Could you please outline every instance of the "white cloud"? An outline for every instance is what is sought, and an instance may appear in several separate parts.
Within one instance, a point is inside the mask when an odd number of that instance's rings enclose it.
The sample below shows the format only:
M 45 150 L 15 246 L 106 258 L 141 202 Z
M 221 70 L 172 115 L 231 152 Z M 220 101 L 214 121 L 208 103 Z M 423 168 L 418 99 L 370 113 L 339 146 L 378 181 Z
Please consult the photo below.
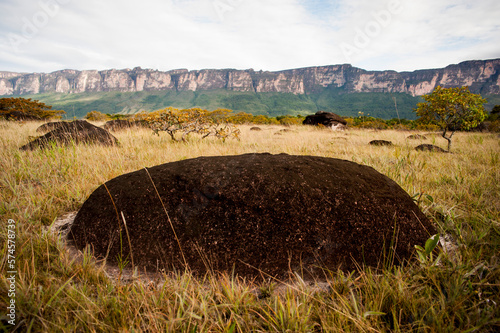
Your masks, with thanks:
M 356 66 L 371 70 L 389 69 L 410 70 L 439 67 L 465 60 L 500 57 L 500 27 L 497 21 L 500 11 L 500 2 L 496 0 L 349 0 L 144 0 L 140 2 L 129 0 L 3 0 L 0 4 L 0 70 L 48 72 L 64 68 L 85 69 L 128 68 L 137 66 L 166 70 L 178 68 L 200 69 L 205 68 L 229 68 L 274 70 L 349 62 Z

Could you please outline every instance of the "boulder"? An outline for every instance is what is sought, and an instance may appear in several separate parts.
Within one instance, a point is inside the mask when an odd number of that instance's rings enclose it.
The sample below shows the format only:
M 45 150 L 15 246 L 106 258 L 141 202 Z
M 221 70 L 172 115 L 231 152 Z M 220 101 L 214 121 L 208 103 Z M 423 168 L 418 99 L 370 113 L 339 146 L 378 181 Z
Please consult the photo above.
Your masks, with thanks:
M 256 127 L 251 127 L 250 130 L 253 131 L 259 131 L 263 130 L 259 127 L 258 127 L 254 126 Z
M 437 146 L 430 144 L 421 144 L 415 148 L 415 150 L 420 151 L 425 151 L 442 152 L 447 153 L 447 151 Z
M 339 159 L 309 156 L 275 155 L 265 153 L 233 156 L 218 156 L 194 158 L 143 169 L 116 177 L 97 188 L 80 208 L 68 236 L 80 250 L 90 246 L 95 255 L 113 262 L 126 258 L 141 270 L 182 270 L 187 266 L 196 274 L 203 274 L 210 270 L 231 272 L 250 277 L 286 276 L 290 268 L 308 275 L 320 277 L 324 274 L 321 268 L 350 270 L 356 268 L 356 263 L 379 267 L 392 250 L 395 264 L 412 257 L 415 245 L 422 245 L 436 230 L 406 192 L 393 181 L 370 167 Z
M 305 118 L 303 122 L 304 125 L 313 125 L 317 126 L 320 125 L 331 128 L 337 130 L 343 130 L 347 124 L 346 120 L 334 113 L 321 111 L 319 111 L 314 115 L 310 115 Z
M 36 132 L 42 133 L 46 133 L 55 129 L 61 126 L 66 126 L 65 124 L 69 123 L 67 122 L 62 121 L 59 121 L 55 122 L 48 122 L 40 126 L 36 129 Z
M 20 150 L 33 150 L 37 148 L 43 148 L 53 143 L 64 145 L 67 145 L 73 142 L 77 144 L 81 143 L 92 144 L 97 144 L 109 146 L 118 144 L 118 140 L 107 131 L 91 124 L 84 120 L 78 120 L 70 122 L 61 122 L 51 125 L 55 129 L 21 147 Z
M 391 141 L 383 140 L 373 140 L 369 142 L 370 145 L 381 146 L 393 146 L 393 143 Z

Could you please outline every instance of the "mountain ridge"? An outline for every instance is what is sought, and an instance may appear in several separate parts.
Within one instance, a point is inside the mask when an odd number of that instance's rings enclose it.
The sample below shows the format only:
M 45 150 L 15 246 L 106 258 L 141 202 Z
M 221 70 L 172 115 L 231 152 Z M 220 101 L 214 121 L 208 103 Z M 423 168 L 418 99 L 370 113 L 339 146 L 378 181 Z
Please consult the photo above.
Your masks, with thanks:
M 276 71 L 256 71 L 252 69 L 241 70 L 235 69 L 208 69 L 194 70 L 180 69 L 165 71 L 136 67 L 131 69 L 81 70 L 66 69 L 47 73 L 21 73 L 0 71 L 0 96 L 17 95 L 33 95 L 47 93 L 59 93 L 63 94 L 105 92 L 115 91 L 124 92 L 157 91 L 173 91 L 177 92 L 192 91 L 226 90 L 236 92 L 271 93 L 290 93 L 296 95 L 317 93 L 324 89 L 335 89 L 343 93 L 402 93 L 418 96 L 429 94 L 438 84 L 445 87 L 468 86 L 473 93 L 500 95 L 500 58 L 484 60 L 470 60 L 440 68 L 398 72 L 393 70 L 370 71 L 347 64 L 306 67 Z

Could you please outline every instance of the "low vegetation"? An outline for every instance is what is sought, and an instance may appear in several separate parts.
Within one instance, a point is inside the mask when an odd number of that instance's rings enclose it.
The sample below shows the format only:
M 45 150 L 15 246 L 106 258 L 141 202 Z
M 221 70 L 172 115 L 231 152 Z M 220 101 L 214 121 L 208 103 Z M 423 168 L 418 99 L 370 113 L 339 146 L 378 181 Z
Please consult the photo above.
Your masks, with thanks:
M 16 330 L 22 332 L 63 332 L 72 331 L 97 332 L 310 332 L 353 331 L 357 332 L 402 331 L 408 332 L 465 331 L 497 332 L 500 328 L 500 142 L 497 134 L 456 132 L 454 139 L 454 151 L 450 154 L 414 151 L 415 145 L 420 142 L 433 144 L 442 140 L 439 133 L 353 128 L 345 132 L 291 124 L 290 131 L 276 135 L 284 126 L 276 124 L 260 124 L 261 132 L 250 131 L 251 125 L 237 125 L 241 139 L 222 141 L 212 137 L 203 140 L 188 136 L 184 142 L 175 142 L 167 135 L 153 135 L 150 128 L 131 128 L 116 133 L 121 146 L 105 147 L 84 145 L 52 146 L 47 149 L 23 152 L 19 150 L 41 123 L 1 121 L 0 126 L 0 244 L 3 254 L 7 253 L 8 219 L 16 222 Z M 325 280 L 304 281 L 294 272 L 287 281 L 268 280 L 258 283 L 232 276 L 231 272 L 211 274 L 198 279 L 188 272 L 160 272 L 154 276 L 137 271 L 134 276 L 125 274 L 132 264 L 126 262 L 114 271 L 95 261 L 88 252 L 75 259 L 60 237 L 47 231 L 59 216 L 79 209 L 87 197 L 102 183 L 124 173 L 168 162 L 205 155 L 229 155 L 260 152 L 315 155 L 345 159 L 370 166 L 393 179 L 410 194 L 439 230 L 439 242 L 434 238 L 416 250 L 414 260 L 400 267 L 392 267 L 389 263 L 377 269 L 360 266 L 359 271 L 346 272 L 325 270 Z M 7 256 L 3 255 L 0 259 L 0 305 L 3 314 L 10 301 Z M 374 139 L 392 141 L 394 146 L 378 147 L 367 144 Z M 6 317 L 1 316 L 0 330 L 11 330 Z M 409 134 L 425 134 L 426 139 L 408 140 Z
M 51 106 L 37 100 L 34 100 L 22 98 L 0 98 L 0 119 L 4 119 L 17 121 L 30 120 L 59 119 L 66 113 L 62 110 L 53 110 Z

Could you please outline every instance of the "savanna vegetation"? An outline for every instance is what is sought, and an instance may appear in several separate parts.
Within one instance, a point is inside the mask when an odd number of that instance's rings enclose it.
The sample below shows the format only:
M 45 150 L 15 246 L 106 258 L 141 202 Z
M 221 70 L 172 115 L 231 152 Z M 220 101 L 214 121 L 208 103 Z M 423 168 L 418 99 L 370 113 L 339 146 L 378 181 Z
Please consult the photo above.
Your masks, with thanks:
M 60 119 L 65 112 L 62 110 L 53 110 L 51 106 L 36 100 L 21 98 L 0 98 L 0 119 L 12 120 L 16 121 L 17 120 L 23 121 L 24 120 L 33 120 L 56 119 Z
M 39 122 L 0 122 L 0 249 L 0 307 L 2 311 L 0 330 L 26 332 L 331 332 L 341 331 L 362 332 L 497 332 L 500 327 L 500 140 L 496 133 L 457 132 L 454 137 L 454 151 L 449 154 L 414 151 L 415 144 L 422 142 L 433 144 L 442 140 L 440 133 L 356 128 L 343 132 L 294 124 L 295 116 L 259 124 L 263 131 L 251 132 L 247 120 L 237 124 L 240 140 L 201 139 L 199 135 L 188 135 L 184 141 L 176 142 L 163 132 L 154 136 L 150 128 L 137 127 L 116 132 L 121 145 L 110 147 L 75 145 L 23 152 L 18 149 L 34 134 Z M 370 166 L 393 179 L 408 193 L 438 228 L 440 236 L 417 248 L 413 260 L 400 267 L 388 265 L 377 268 L 359 267 L 358 271 L 325 270 L 325 280 L 305 281 L 293 271 L 287 281 L 271 279 L 259 283 L 232 276 L 231 272 L 211 274 L 198 279 L 188 272 L 159 272 L 155 275 L 129 271 L 131 264 L 126 262 L 113 270 L 92 258 L 89 251 L 76 258 L 58 235 L 48 231 L 60 215 L 78 210 L 88 196 L 102 183 L 121 174 L 164 163 L 205 155 L 228 155 L 262 152 L 313 155 L 345 159 Z M 10 301 L 9 294 L 8 230 L 9 220 L 15 221 L 15 295 L 16 326 L 10 326 L 4 313 Z M 368 144 L 372 139 L 383 139 L 394 142 L 394 147 L 375 147 Z M 293 130 L 277 136 L 282 119 Z M 407 140 L 410 133 L 426 134 L 427 139 Z M 365 123 L 360 116 L 351 120 L 354 125 Z M 396 119 L 396 125 L 408 125 Z

